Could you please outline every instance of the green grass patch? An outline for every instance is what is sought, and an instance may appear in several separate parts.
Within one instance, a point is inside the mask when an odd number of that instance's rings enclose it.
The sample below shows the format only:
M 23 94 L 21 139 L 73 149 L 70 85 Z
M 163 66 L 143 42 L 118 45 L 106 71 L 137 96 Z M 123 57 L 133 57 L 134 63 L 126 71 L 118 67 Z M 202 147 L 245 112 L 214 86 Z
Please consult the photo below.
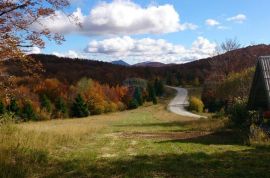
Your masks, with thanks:
M 79 119 L 56 120 L 40 122 L 32 122 L 0 127 L 0 177 L 270 177 L 269 163 L 270 159 L 270 149 L 267 145 L 263 147 L 255 146 L 245 146 L 236 132 L 226 129 L 226 120 L 213 120 L 209 119 L 193 120 L 167 112 L 165 108 L 165 102 L 157 105 L 149 105 L 135 110 L 90 117 Z

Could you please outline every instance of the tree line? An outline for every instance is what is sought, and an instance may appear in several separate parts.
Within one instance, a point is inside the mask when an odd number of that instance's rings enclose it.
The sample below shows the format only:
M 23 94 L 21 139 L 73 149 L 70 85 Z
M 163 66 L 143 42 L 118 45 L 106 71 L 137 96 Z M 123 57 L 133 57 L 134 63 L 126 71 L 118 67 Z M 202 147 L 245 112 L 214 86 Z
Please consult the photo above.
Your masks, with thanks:
M 0 96 L 3 96 L 0 100 L 0 115 L 7 113 L 11 113 L 15 115 L 17 119 L 25 121 L 30 120 L 45 120 L 57 118 L 80 117 L 85 117 L 91 115 L 96 115 L 110 112 L 121 111 L 128 109 L 135 109 L 140 106 L 145 102 L 152 102 L 153 104 L 157 104 L 158 98 L 164 94 L 164 84 L 162 80 L 156 79 L 153 81 L 148 81 L 138 78 L 130 79 L 134 82 L 139 83 L 135 81 L 143 81 L 147 85 L 132 85 L 126 86 L 124 85 L 110 86 L 106 84 L 101 84 L 98 82 L 88 78 L 82 78 L 74 85 L 68 85 L 54 78 L 49 78 L 36 84 L 31 87 L 21 85 L 15 90 L 7 93 L 1 92 Z

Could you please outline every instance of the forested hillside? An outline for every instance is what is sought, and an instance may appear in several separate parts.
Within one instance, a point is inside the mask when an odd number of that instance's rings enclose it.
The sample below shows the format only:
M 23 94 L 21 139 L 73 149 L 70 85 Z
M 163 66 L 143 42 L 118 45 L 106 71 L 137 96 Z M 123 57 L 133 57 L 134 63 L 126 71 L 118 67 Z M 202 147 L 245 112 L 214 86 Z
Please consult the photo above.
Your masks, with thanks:
M 91 78 L 100 82 L 112 85 L 122 84 L 125 79 L 133 77 L 137 77 L 151 80 L 158 77 L 166 81 L 170 85 L 192 84 L 197 80 L 202 84 L 210 75 L 212 73 L 225 72 L 220 70 L 225 70 L 224 66 L 226 63 L 228 72 L 238 72 L 250 67 L 254 66 L 257 58 L 262 55 L 270 55 L 270 45 L 256 45 L 243 48 L 210 58 L 194 61 L 189 63 L 173 65 L 167 65 L 159 67 L 122 66 L 100 61 L 78 59 L 62 58 L 51 55 L 31 55 L 35 60 L 40 61 L 43 66 L 44 72 L 40 71 L 38 72 L 45 78 L 56 78 L 65 83 L 74 84 L 83 77 Z M 22 76 L 23 72 L 19 62 L 17 61 L 8 60 L 3 63 L 1 68 L 6 70 L 4 73 L 8 75 Z

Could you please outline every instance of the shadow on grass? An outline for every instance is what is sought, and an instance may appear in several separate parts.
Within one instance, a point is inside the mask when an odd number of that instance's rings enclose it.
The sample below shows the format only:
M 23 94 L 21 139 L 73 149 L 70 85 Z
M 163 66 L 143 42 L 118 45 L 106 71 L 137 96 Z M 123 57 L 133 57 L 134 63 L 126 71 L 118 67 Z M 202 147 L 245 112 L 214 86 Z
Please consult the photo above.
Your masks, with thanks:
M 229 130 L 227 131 L 220 131 L 211 133 L 204 135 L 194 137 L 190 138 L 184 138 L 162 141 L 156 143 L 195 143 L 209 145 L 213 144 L 214 145 L 241 145 L 245 142 L 239 132 Z
M 14 148 L 16 149 L 6 150 L 0 149 L 0 177 L 7 178 L 17 178 L 32 177 L 36 177 L 34 176 L 33 176 L 35 172 L 39 172 L 42 176 L 42 171 L 46 166 L 48 162 L 48 153 L 44 151 L 38 150 L 26 149 Z
M 147 155 L 136 156 L 125 159 L 110 160 L 104 159 L 92 162 L 85 160 L 71 160 L 58 163 L 58 165 L 54 170 L 57 172 L 51 172 L 48 177 L 72 177 L 188 177 L 234 177 L 270 177 L 270 171 L 269 167 L 270 155 L 269 148 L 250 148 L 249 150 L 234 152 L 226 152 L 214 154 L 208 154 L 201 152 L 185 154 Z
M 120 158 L 102 158 L 95 160 L 86 157 L 74 158 L 69 158 L 65 160 L 50 160 L 45 162 L 41 161 L 37 161 L 30 159 L 24 155 L 18 155 L 16 156 L 23 160 L 8 163 L 4 161 L 0 163 L 2 174 L 1 172 L 1 177 L 141 177 L 183 177 L 187 178 L 196 177 L 257 177 L 270 177 L 270 171 L 269 167 L 270 157 L 270 147 L 250 147 L 243 151 L 233 151 L 209 154 L 203 152 L 176 154 L 144 155 Z M 24 154 L 18 152 L 15 154 Z M 35 157 L 28 154 L 27 156 Z M 32 154 L 37 154 L 33 152 Z

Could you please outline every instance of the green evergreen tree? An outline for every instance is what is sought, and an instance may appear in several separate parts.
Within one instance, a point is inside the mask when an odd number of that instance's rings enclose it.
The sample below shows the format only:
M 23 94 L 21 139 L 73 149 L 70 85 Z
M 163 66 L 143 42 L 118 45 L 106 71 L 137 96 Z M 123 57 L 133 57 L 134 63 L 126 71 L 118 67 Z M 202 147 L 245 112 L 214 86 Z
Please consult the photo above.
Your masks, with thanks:
M 134 99 L 136 99 L 139 106 L 141 106 L 143 103 L 142 92 L 140 88 L 138 87 L 136 87 L 135 90 L 134 95 Z
M 5 108 L 4 104 L 0 99 L 0 115 L 3 115 L 5 112 Z
M 9 112 L 13 112 L 15 115 L 19 115 L 20 111 L 20 109 L 17 103 L 16 99 L 12 98 L 10 102 L 10 104 L 7 108 Z
M 147 87 L 148 91 L 148 101 L 152 101 L 154 103 L 152 104 L 157 104 L 156 92 L 155 91 L 154 87 L 152 83 L 148 83 L 148 89 Z
M 44 94 L 43 93 L 40 97 L 40 102 L 42 109 L 43 109 L 47 112 L 51 113 L 52 111 L 52 104 L 48 97 Z
M 138 108 L 139 105 L 136 99 L 134 97 L 133 99 L 129 101 L 128 105 L 128 109 L 134 109 Z
M 75 100 L 72 106 L 72 113 L 73 117 L 85 117 L 89 115 L 90 113 L 88 109 L 87 105 L 80 94 L 75 98 Z
M 58 97 L 56 100 L 55 105 L 55 109 L 57 113 L 57 117 L 67 117 L 67 113 L 68 109 L 67 111 L 67 106 L 65 102 L 62 97 Z
M 160 79 L 155 79 L 154 85 L 155 91 L 157 96 L 162 96 L 164 93 L 165 90 L 164 87 L 165 89 L 163 81 L 159 80 Z
M 30 102 L 26 102 L 23 106 L 22 110 L 21 115 L 24 120 L 36 120 L 36 115 L 33 108 L 32 104 Z

